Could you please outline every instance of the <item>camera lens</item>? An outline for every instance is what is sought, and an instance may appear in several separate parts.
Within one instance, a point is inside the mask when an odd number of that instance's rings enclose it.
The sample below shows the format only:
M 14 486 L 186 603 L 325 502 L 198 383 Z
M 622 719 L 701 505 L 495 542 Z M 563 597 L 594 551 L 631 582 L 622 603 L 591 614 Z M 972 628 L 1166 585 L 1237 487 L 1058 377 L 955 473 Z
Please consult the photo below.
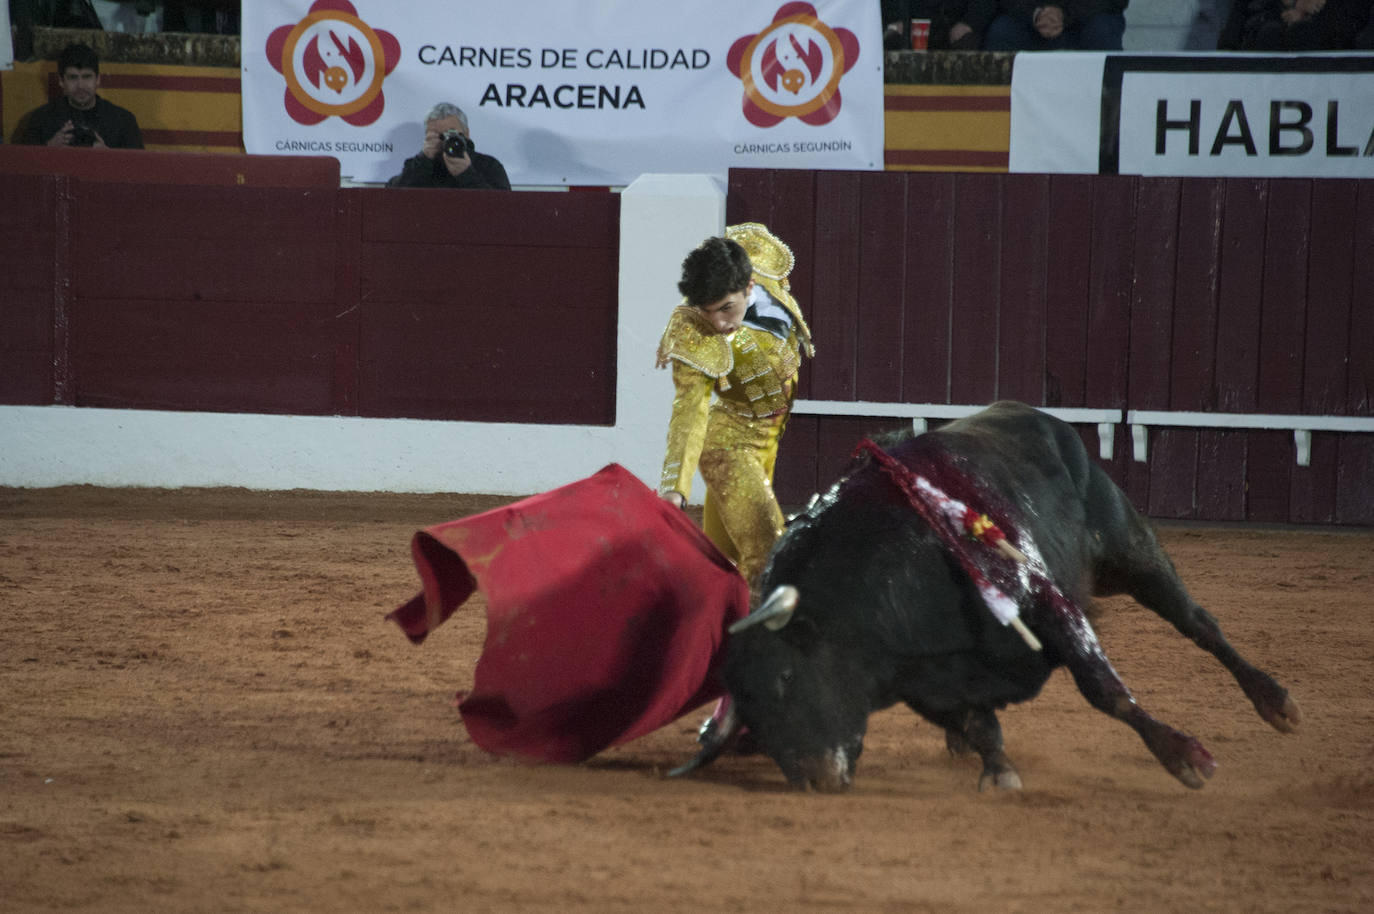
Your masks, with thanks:
M 444 139 L 443 154 L 450 157 L 463 157 L 469 149 L 467 137 L 459 131 L 451 130 L 444 133 Z

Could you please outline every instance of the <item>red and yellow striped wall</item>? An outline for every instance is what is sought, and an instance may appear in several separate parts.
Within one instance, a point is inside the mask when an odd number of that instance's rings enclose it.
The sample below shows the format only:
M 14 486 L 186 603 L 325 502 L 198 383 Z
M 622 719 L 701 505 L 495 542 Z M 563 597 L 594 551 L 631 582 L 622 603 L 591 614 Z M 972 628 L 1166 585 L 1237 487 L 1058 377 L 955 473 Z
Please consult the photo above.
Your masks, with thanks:
M 1008 171 L 1010 116 L 1010 87 L 977 85 L 913 85 L 889 84 L 884 87 L 885 165 L 886 170 L 1000 172 Z

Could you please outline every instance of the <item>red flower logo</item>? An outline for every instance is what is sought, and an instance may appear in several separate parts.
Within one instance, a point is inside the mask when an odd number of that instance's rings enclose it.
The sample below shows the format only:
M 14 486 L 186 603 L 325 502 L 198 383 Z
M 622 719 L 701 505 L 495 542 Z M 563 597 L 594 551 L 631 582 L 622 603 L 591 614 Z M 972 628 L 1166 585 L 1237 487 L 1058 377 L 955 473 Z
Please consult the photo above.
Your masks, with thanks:
M 271 32 L 265 47 L 270 64 L 286 78 L 285 110 L 297 123 L 315 125 L 333 115 L 357 127 L 375 123 L 384 109 L 383 80 L 394 69 L 400 58 L 400 44 L 390 32 L 373 29 L 357 17 L 355 7 L 347 0 L 316 0 L 304 18 L 294 25 L 281 26 Z
M 849 29 L 832 29 L 818 19 L 815 8 L 807 2 L 787 2 L 778 9 L 770 25 L 762 32 L 737 38 L 727 54 L 727 65 L 731 73 L 742 80 L 744 87 L 743 111 L 747 121 L 760 127 L 771 127 L 792 115 L 811 125 L 823 125 L 834 119 L 841 107 L 839 84 L 844 74 L 853 67 L 859 57 L 859 41 Z

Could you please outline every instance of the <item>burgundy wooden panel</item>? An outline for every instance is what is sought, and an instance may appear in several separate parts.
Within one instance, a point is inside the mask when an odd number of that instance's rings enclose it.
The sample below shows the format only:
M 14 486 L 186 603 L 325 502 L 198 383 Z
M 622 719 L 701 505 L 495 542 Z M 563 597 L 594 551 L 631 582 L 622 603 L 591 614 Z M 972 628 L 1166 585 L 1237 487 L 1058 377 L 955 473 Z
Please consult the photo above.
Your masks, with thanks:
M 1133 503 L 1142 508 L 1151 516 L 1179 519 L 1191 519 L 1197 516 L 1196 492 L 1199 433 L 1196 429 L 1160 427 L 1152 428 L 1148 445 L 1148 474 L 1135 473 L 1134 467 L 1143 466 L 1138 463 L 1134 464 L 1131 480 L 1133 484 L 1127 487 Z M 1142 477 L 1150 484 L 1145 487 L 1139 486 Z
M 457 309 L 471 329 L 479 330 L 484 324 L 483 313 L 514 307 L 536 308 L 550 320 L 558 320 L 557 312 L 564 311 L 585 318 L 615 314 L 616 256 L 614 250 L 435 244 L 369 244 L 361 246 L 361 282 L 363 306 L 385 305 L 436 304 Z M 434 270 L 433 263 L 444 263 L 443 270 Z M 663 306 L 666 318 L 672 304 Z M 510 282 L 512 276 L 519 277 L 519 283 Z
M 910 428 L 910 422 L 897 419 L 869 417 L 828 416 L 821 418 L 818 431 L 818 491 L 824 492 L 850 467 L 854 447 L 864 438 Z
M 1000 233 L 1001 238 L 998 323 L 999 327 L 997 394 L 997 399 L 1015 399 L 1035 405 L 1044 405 L 1046 353 L 1046 287 L 1048 264 L 1048 223 L 1050 179 L 1042 175 L 1012 175 L 1005 180 Z
M 7 174 L 66 175 L 88 182 L 110 182 L 158 185 L 180 184 L 200 187 L 212 185 L 238 187 L 310 187 L 334 189 L 340 184 L 340 163 L 332 156 L 272 156 L 110 149 L 99 150 L 0 145 L 0 171 Z
M 1051 179 L 1047 261 L 1046 392 L 1045 406 L 1084 406 L 1086 353 L 1089 344 L 1087 324 L 1089 285 L 1089 252 L 1092 246 L 1093 175 L 1058 175 Z
M 1245 431 L 1204 429 L 1198 432 L 1197 514 L 1200 519 L 1224 521 L 1240 521 L 1246 518 L 1246 486 L 1247 436 Z
M 1344 412 L 1354 415 L 1374 415 L 1374 306 L 1374 257 L 1369 256 L 1374 250 L 1374 181 L 1362 181 L 1359 188 L 1357 215 L 1351 230 L 1354 240 L 1354 249 L 1362 255 L 1355 258 L 1352 272 L 1352 301 L 1356 304 L 1351 313 L 1348 354 L 1349 364 Z
M 1100 177 L 1094 184 L 1092 237 L 1087 308 L 1089 344 L 1086 348 L 1084 406 L 1118 407 L 1126 404 L 1127 360 L 1119 356 L 1129 349 L 1130 312 L 1137 178 L 1123 176 Z
M 1374 525 L 1374 435 L 1366 434 L 1344 435 L 1339 442 L 1337 478 L 1335 500 L 1338 523 L 1345 524 Z
M 1215 179 L 1185 179 L 1180 182 L 1176 281 L 1173 305 L 1169 389 L 1169 409 L 1199 411 L 1215 408 L 1215 363 L 1217 343 L 1219 260 L 1223 221 L 1224 183 Z
M 476 190 L 453 193 L 432 189 L 390 188 L 345 191 L 360 197 L 363 205 L 363 243 L 426 243 L 603 249 L 618 246 L 619 195 L 610 193 L 561 193 L 551 197 L 546 191 L 515 192 Z
M 29 300 L 50 301 L 52 293 L 55 232 L 55 179 L 36 176 L 0 174 L 0 249 L 4 255 L 4 269 L 0 271 L 0 304 L 8 305 L 14 296 L 23 296 Z M 0 336 L 0 345 L 10 342 Z
M 1128 311 L 1127 403 L 1136 408 L 1168 409 L 1178 231 L 1180 182 L 1173 178 L 1138 182 L 1135 189 L 1131 290 Z M 1160 516 L 1185 517 L 1193 513 L 1193 482 L 1195 478 L 1195 436 L 1177 435 L 1168 428 L 1158 430 L 1159 442 L 1151 447 L 1151 459 L 1145 463 L 1132 462 L 1126 473 L 1124 488 L 1135 505 L 1159 509 Z M 1173 458 L 1176 442 L 1189 459 Z M 1160 485 L 1150 485 L 1158 472 Z
M 906 301 L 906 261 L 904 247 L 908 181 L 903 173 L 863 173 L 860 178 L 861 216 L 859 227 L 860 246 L 857 279 L 855 390 L 856 400 L 899 402 L 902 396 Z
M 361 262 L 363 214 L 363 198 L 359 193 L 349 191 L 336 196 L 337 252 L 333 285 L 335 313 L 348 319 L 339 321 L 334 338 L 331 396 L 331 410 L 338 415 L 357 415 L 360 407 L 360 364 L 362 315 L 358 306 L 361 299 Z
M 615 346 L 617 255 L 614 249 L 601 250 L 434 244 L 364 244 L 362 251 L 361 415 L 480 421 L 546 422 L 552 424 L 611 424 L 614 420 Z
M 1346 385 L 1351 353 L 1351 314 L 1355 252 L 1359 250 L 1355 244 L 1359 182 L 1323 179 L 1313 182 L 1308 277 L 1305 293 L 1306 313 L 1301 412 L 1321 414 L 1344 414 L 1347 408 Z M 1374 248 L 1362 249 L 1365 260 Z
M 586 324 L 567 311 L 552 316 L 540 302 L 520 307 L 470 310 L 439 302 L 422 302 L 408 307 L 402 315 L 370 308 L 364 317 L 363 333 L 361 414 L 366 416 L 522 422 L 550 424 L 612 424 L 614 420 L 614 371 L 603 356 L 614 348 L 596 340 L 614 339 L 613 318 L 599 326 Z M 462 324 L 481 320 L 481 333 L 463 335 Z
M 1260 328 L 1259 367 L 1255 405 L 1260 412 L 1287 414 L 1300 412 L 1302 403 L 1303 358 L 1310 229 L 1311 179 L 1271 180 L 1265 243 L 1264 280 Z
M 53 394 L 55 256 L 57 244 L 54 181 L 48 177 L 0 174 L 0 251 L 4 251 L 4 268 L 0 270 L 0 403 L 19 405 L 45 405 L 52 402 Z
M 747 169 L 733 168 L 728 171 L 726 209 L 726 223 L 733 224 L 749 221 L 767 222 L 767 218 L 771 216 L 771 204 L 776 171 L 764 169 Z
M 1134 279 L 1129 311 L 1129 401 L 1132 407 L 1143 409 L 1168 409 L 1170 401 L 1170 363 L 1172 354 L 1174 301 L 1180 195 L 1180 182 L 1172 178 L 1141 182 L 1137 185 L 1133 261 L 1132 270 Z
M 72 321 L 77 406 L 300 414 L 331 414 L 331 398 L 335 325 L 356 318 L 336 316 L 332 303 L 185 301 L 89 297 L 79 300 Z
M 1307 467 L 1294 466 L 1292 470 L 1290 498 L 1290 521 L 1296 523 L 1330 524 L 1336 520 L 1335 494 L 1337 478 L 1338 436 L 1332 433 L 1312 432 L 1310 463 Z
M 1259 354 L 1266 208 L 1269 189 L 1266 181 L 1252 179 L 1227 179 L 1221 252 L 1215 379 L 1217 398 L 1213 408 L 1225 412 L 1250 412 L 1255 410 Z
M 1367 416 L 1374 415 L 1374 306 L 1374 258 L 1368 255 L 1374 248 L 1374 181 L 1361 181 L 1359 186 L 1357 216 L 1353 225 L 1354 248 L 1362 256 L 1357 256 L 1353 267 L 1352 300 L 1355 304 L 1351 315 L 1348 357 L 1349 361 L 1346 401 L 1349 414 Z M 1343 435 L 1339 441 L 1336 492 L 1336 511 L 1338 523 L 1374 525 L 1374 434 Z
M 997 175 L 957 175 L 955 181 L 956 195 L 953 222 L 953 292 L 951 316 L 950 397 L 954 403 L 988 403 L 997 397 L 997 372 L 998 314 L 1001 237 L 1001 181 Z
M 811 397 L 819 399 L 853 400 L 856 393 L 856 364 L 863 355 L 859 349 L 859 292 L 861 201 L 859 172 L 818 172 L 815 177 L 815 214 L 812 294 L 815 300 L 813 330 L 824 338 L 825 352 L 811 367 Z
M 775 494 L 785 511 L 805 505 L 819 486 L 817 467 L 819 417 L 793 414 L 789 419 L 780 444 L 774 477 Z
M 0 404 L 9 405 L 43 406 L 54 404 L 53 361 L 51 350 L 14 348 L 0 344 L 0 391 Z
M 1289 502 L 1292 470 L 1295 465 L 1293 435 L 1291 431 L 1254 430 L 1248 433 L 1246 470 L 1247 502 L 1246 519 L 1250 521 L 1281 523 L 1290 521 Z
M 905 253 L 908 289 L 906 303 L 908 313 L 904 328 L 902 398 L 906 402 L 950 403 L 950 317 L 953 306 L 953 223 L 956 206 L 955 179 L 951 174 L 913 174 L 908 176 Z
M 76 289 L 78 296 L 130 300 L 323 303 L 335 301 L 333 285 L 336 250 L 335 199 L 338 191 L 285 188 L 234 188 L 112 184 L 83 184 L 74 228 Z

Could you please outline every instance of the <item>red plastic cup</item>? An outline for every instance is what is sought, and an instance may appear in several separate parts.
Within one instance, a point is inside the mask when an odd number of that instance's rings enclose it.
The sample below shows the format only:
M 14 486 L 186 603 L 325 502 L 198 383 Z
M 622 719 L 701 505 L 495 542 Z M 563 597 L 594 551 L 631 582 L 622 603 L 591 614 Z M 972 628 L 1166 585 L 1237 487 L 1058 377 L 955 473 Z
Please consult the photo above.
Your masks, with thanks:
M 910 33 L 911 49 L 924 52 L 928 47 L 929 34 L 931 21 L 927 19 L 911 19 L 910 24 Z

